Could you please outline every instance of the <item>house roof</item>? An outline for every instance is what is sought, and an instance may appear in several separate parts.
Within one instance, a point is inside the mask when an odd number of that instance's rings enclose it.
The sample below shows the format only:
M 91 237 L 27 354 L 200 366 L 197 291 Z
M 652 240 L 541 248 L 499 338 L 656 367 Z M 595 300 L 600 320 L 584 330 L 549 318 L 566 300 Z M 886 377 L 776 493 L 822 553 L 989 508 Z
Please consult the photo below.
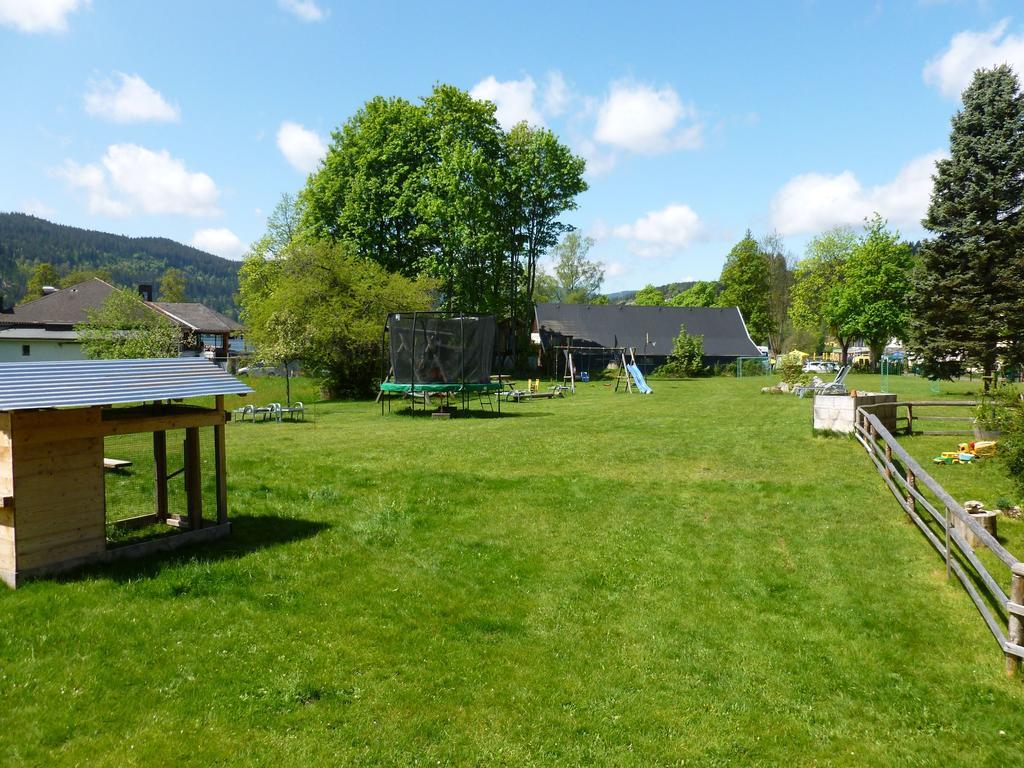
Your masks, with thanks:
M 70 326 L 87 320 L 87 311 L 100 306 L 116 288 L 99 278 L 92 278 L 83 282 L 59 290 L 34 300 L 15 307 L 11 313 L 3 316 L 2 323 L 12 325 L 49 325 Z
M 703 336 L 704 356 L 714 358 L 757 357 L 761 354 L 751 339 L 738 307 L 718 308 L 649 306 L 559 304 L 538 303 L 535 308 L 537 327 L 543 342 L 555 335 L 555 345 L 570 337 L 575 345 L 603 347 L 634 347 L 634 353 L 665 357 L 671 353 L 674 341 L 683 326 L 690 335 Z
M 108 405 L 231 394 L 249 394 L 252 389 L 205 358 L 171 358 L 166 359 L 116 360 L 83 360 L 52 362 L 28 362 L 0 363 L 0 411 L 77 406 Z
M 230 318 L 200 303 L 149 302 L 149 305 L 175 322 L 191 331 L 203 334 L 218 334 L 238 332 L 244 330 L 243 326 Z
M 0 316 L 0 325 L 13 326 L 46 326 L 68 328 L 87 321 L 87 312 L 101 306 L 116 288 L 97 277 L 56 291 L 40 298 L 15 307 L 11 313 Z M 222 314 L 199 303 L 146 302 L 147 306 L 189 331 L 204 334 L 218 334 L 243 331 L 243 326 Z
M 42 340 L 79 342 L 79 334 L 72 330 L 54 330 L 34 327 L 26 328 L 0 328 L 0 341 Z

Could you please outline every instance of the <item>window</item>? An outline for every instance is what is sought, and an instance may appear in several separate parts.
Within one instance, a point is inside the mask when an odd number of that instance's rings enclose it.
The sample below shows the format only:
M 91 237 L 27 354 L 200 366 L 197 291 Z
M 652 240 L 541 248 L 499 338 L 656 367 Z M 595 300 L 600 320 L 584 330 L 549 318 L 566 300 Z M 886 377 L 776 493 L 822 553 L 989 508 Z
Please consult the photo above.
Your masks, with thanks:
M 25 344 L 27 345 L 22 345 L 22 356 L 26 356 L 24 357 L 30 356 L 30 345 Z

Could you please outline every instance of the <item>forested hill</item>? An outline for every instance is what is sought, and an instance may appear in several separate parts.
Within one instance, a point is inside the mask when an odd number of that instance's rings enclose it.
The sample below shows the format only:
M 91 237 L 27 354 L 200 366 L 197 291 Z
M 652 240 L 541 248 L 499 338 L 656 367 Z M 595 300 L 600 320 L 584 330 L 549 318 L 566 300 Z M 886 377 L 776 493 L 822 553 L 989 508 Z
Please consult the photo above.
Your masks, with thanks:
M 134 287 L 141 283 L 151 283 L 158 289 L 160 278 L 168 267 L 178 268 L 187 276 L 187 300 L 199 302 L 233 317 L 238 317 L 234 297 L 238 287 L 238 271 L 240 264 L 165 238 L 135 238 L 61 225 L 21 213 L 0 213 L 0 289 L 8 304 L 20 301 L 35 266 L 40 263 L 51 263 L 61 276 L 84 270 L 107 270 L 113 284 Z

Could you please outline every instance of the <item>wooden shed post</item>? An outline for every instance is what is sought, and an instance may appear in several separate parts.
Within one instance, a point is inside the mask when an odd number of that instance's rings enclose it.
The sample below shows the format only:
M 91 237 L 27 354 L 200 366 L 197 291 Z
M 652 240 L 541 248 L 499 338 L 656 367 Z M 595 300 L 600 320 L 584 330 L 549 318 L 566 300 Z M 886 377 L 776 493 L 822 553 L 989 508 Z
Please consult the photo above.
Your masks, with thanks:
M 191 529 L 196 530 L 202 527 L 203 523 L 202 512 L 202 489 L 200 444 L 198 427 L 190 427 L 185 430 L 184 457 L 184 478 L 187 502 L 187 510 Z
M 217 524 L 224 524 L 228 522 L 227 505 L 226 464 L 225 433 L 225 425 L 224 422 L 214 425 L 215 446 L 216 500 Z M 224 396 L 219 394 L 216 398 L 216 409 L 219 413 L 224 414 Z
M 1024 605 L 1024 562 L 1018 562 L 1012 567 L 1011 600 L 1019 608 Z M 1024 619 L 1020 613 L 1009 613 L 1007 638 L 1008 642 L 1018 646 L 1018 653 L 1024 645 Z M 1022 660 L 1020 656 L 1012 653 L 1006 653 L 1005 660 L 1005 668 L 1007 675 L 1014 676 L 1021 672 Z
M 167 473 L 167 447 L 165 431 L 153 432 L 154 475 L 156 508 L 155 512 L 157 522 L 165 522 L 168 516 Z

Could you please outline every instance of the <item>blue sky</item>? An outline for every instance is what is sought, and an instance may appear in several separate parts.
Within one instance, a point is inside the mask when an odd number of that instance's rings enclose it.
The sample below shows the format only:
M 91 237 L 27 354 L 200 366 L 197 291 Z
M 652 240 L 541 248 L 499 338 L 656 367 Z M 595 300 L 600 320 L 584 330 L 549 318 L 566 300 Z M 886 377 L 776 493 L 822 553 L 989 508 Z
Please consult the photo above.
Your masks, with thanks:
M 918 238 L 934 160 L 948 148 L 949 119 L 974 68 L 1006 61 L 1024 70 L 1024 6 L 1008 0 L 963 0 L 604 3 L 341 2 L 337 0 L 249 0 L 245 2 L 137 2 L 105 0 L 0 0 L 0 210 L 24 210 L 61 223 L 133 235 L 164 235 L 236 259 L 263 230 L 266 217 L 282 193 L 298 191 L 336 126 L 378 93 L 419 99 L 437 82 L 451 83 L 497 102 L 502 121 L 525 119 L 548 126 L 587 159 L 590 188 L 567 219 L 597 240 L 591 255 L 606 263 L 606 291 L 718 275 L 728 249 L 749 228 L 757 235 L 777 229 L 798 258 L 811 235 L 837 223 L 856 223 L 876 209 L 907 237 Z

